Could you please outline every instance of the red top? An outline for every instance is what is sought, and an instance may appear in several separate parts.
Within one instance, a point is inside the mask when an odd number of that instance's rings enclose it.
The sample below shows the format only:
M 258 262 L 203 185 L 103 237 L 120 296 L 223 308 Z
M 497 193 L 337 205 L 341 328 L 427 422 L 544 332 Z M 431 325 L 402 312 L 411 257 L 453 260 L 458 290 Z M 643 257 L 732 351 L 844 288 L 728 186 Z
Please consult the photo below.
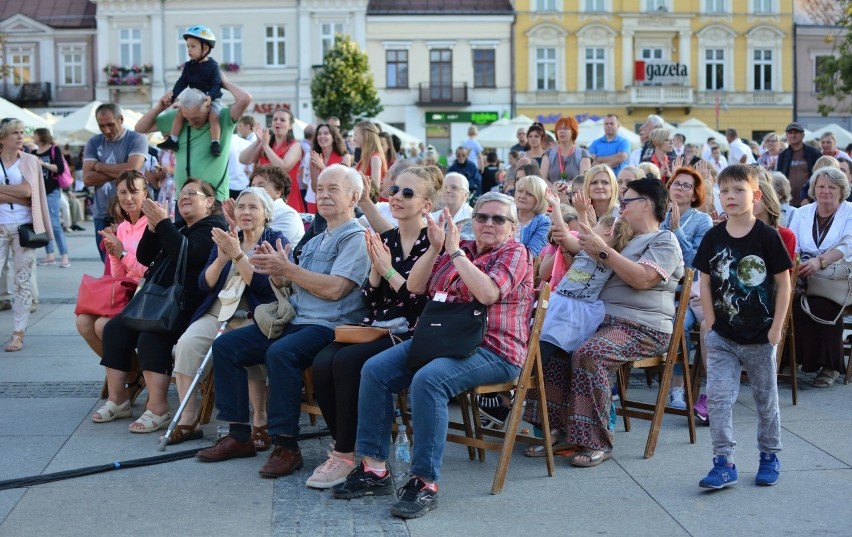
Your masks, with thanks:
M 778 226 L 778 231 L 781 238 L 787 249 L 791 259 L 795 265 L 796 255 L 795 249 L 796 245 L 796 238 L 794 233 L 789 229 L 782 226 Z
M 357 170 L 362 173 L 368 177 L 371 177 L 372 170 L 371 169 L 371 162 L 373 157 L 377 156 L 381 159 L 382 165 L 380 180 L 384 177 L 387 172 L 387 164 L 384 160 L 379 152 L 374 152 L 369 158 L 365 159 L 362 157 L 361 161 L 358 164 Z
M 301 194 L 299 187 L 298 178 L 299 166 L 295 165 L 287 172 L 290 177 L 290 192 L 286 201 L 288 205 L 300 213 L 305 213 L 306 209 Z M 281 144 L 277 149 L 273 145 L 273 150 L 276 155 L 283 160 L 288 150 L 296 142 L 295 140 L 289 143 Z M 261 150 L 261 154 L 258 160 L 258 165 L 269 165 L 271 161 L 267 158 L 265 153 Z

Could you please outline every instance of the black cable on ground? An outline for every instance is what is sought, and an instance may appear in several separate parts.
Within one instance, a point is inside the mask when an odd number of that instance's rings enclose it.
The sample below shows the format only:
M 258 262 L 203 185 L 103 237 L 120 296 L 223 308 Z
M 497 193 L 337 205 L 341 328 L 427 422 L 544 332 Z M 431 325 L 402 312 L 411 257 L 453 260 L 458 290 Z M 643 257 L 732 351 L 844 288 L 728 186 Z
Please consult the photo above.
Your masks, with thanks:
M 125 461 L 116 461 L 112 463 L 65 471 L 0 481 L 0 491 L 49 483 L 74 478 L 103 473 L 115 470 L 143 467 L 186 459 L 194 457 L 197 452 L 204 448 L 197 448 L 150 457 Z M 328 428 L 317 431 L 298 435 L 299 440 L 312 439 L 330 435 Z

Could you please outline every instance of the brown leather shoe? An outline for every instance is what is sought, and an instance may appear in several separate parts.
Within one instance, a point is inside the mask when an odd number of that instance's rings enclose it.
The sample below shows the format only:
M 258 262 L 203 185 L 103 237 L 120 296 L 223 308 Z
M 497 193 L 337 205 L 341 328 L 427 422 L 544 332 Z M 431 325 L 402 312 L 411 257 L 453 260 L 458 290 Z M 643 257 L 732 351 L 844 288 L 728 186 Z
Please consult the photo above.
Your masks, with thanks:
M 230 436 L 226 436 L 217 440 L 211 447 L 201 450 L 196 453 L 196 457 L 199 461 L 206 462 L 218 462 L 236 458 L 255 457 L 257 453 L 254 444 L 250 439 L 248 442 L 239 442 Z
M 264 466 L 259 470 L 259 474 L 264 477 L 275 478 L 292 474 L 295 471 L 303 467 L 303 459 L 300 451 L 294 451 L 287 449 L 282 446 L 274 446 L 273 450 Z

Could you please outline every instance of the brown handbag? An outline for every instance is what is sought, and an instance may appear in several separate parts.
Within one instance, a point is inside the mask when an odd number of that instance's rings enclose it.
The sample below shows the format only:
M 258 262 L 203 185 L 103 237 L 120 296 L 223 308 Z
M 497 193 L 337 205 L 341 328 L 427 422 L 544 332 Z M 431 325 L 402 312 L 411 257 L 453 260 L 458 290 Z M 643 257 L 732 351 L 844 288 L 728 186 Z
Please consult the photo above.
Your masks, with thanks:
M 354 344 L 373 342 L 385 336 L 390 336 L 390 329 L 366 325 L 340 325 L 335 328 L 335 342 L 339 343 Z

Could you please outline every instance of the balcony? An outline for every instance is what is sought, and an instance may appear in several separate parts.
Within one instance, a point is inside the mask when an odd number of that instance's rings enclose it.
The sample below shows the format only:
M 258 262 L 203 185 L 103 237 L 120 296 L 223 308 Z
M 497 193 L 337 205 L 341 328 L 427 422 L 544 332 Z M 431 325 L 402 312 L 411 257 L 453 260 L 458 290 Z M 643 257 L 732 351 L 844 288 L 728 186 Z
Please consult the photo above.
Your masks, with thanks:
M 689 105 L 693 104 L 693 88 L 685 86 L 634 86 L 629 88 L 629 102 L 636 105 L 653 105 L 657 106 L 672 105 Z
M 718 102 L 722 106 L 792 106 L 793 98 L 790 92 L 759 91 L 743 92 L 710 91 L 699 91 L 696 95 L 696 103 L 702 105 L 714 105 Z
M 466 106 L 470 105 L 467 83 L 448 84 L 440 85 L 431 85 L 427 83 L 421 83 L 419 86 L 419 96 L 417 104 L 421 106 L 441 105 L 446 106 Z
M 8 84 L 0 87 L 0 96 L 13 103 L 19 106 L 25 107 L 38 106 L 46 106 L 51 99 L 51 84 L 48 82 L 37 82 L 35 83 L 26 83 L 19 85 L 14 85 Z
M 624 102 L 623 92 L 599 90 L 591 90 L 580 92 L 572 92 L 552 90 L 536 90 L 538 91 L 523 92 L 517 93 L 517 101 L 519 105 L 533 106 L 540 105 L 578 106 L 587 105 L 594 106 L 618 104 Z

